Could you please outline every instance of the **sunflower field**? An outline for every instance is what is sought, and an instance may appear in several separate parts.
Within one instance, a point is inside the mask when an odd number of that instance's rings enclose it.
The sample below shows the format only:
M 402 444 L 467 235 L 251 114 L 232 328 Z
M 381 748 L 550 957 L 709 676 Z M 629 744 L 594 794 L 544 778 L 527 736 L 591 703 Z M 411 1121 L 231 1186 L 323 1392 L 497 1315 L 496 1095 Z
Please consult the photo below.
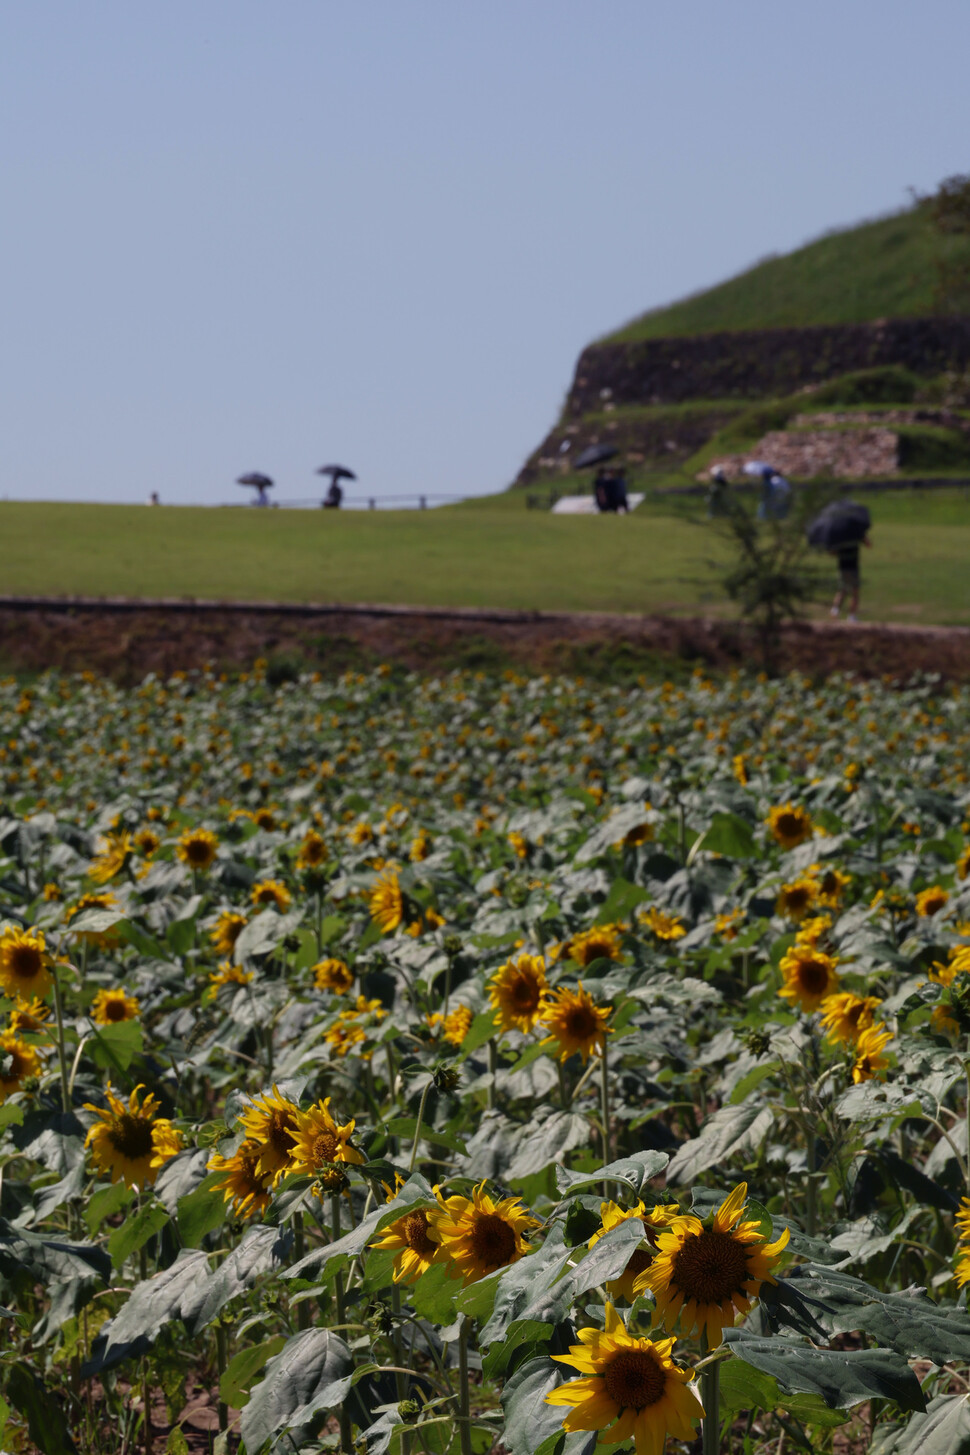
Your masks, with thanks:
M 89 675 L 0 683 L 0 1452 L 347 1455 L 591 1455 L 592 1450 L 940 1455 L 970 1451 L 970 691 L 948 685 L 728 677 L 608 688 L 576 679 L 456 674 L 436 679 L 390 669 L 271 685 L 263 663 L 237 679 L 199 671 L 125 690 Z

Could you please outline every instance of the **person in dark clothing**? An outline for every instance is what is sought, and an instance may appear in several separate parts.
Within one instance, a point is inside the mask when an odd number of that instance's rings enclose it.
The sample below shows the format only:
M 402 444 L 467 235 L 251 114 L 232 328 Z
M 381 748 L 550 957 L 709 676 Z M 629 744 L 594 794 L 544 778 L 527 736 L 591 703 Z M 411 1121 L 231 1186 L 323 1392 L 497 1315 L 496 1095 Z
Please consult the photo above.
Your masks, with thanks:
M 610 508 L 615 512 L 629 513 L 629 508 L 626 479 L 622 470 L 611 474 L 609 481 L 609 489 Z
M 854 623 L 857 619 L 860 589 L 860 544 L 871 548 L 871 542 L 867 534 L 862 541 L 847 542 L 835 548 L 832 553 L 837 558 L 840 575 L 840 584 L 832 605 L 830 613 L 832 617 L 839 618 L 845 598 L 849 596 L 849 607 L 848 620 Z
M 343 497 L 343 490 L 336 477 L 332 478 L 326 495 L 322 503 L 323 508 L 328 509 L 339 509 L 341 505 Z
M 601 467 L 597 472 L 594 481 L 594 495 L 599 513 L 608 512 L 614 508 L 611 502 L 611 475 L 606 469 Z

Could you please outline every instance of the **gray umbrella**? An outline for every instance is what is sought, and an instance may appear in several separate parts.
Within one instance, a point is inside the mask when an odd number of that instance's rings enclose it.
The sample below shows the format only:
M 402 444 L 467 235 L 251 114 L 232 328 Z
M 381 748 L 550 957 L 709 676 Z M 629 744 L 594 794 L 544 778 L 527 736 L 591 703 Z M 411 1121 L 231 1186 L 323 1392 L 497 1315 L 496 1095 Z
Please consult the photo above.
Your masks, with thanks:
M 323 475 L 329 475 L 333 481 L 337 481 L 341 478 L 351 480 L 356 480 L 356 476 L 354 472 L 347 468 L 336 464 L 330 464 L 319 468 L 316 473 Z
M 807 533 L 809 544 L 824 549 L 836 549 L 840 546 L 862 542 L 871 527 L 871 517 L 868 508 L 850 501 L 839 501 L 829 505 L 810 523 Z
M 574 469 L 584 469 L 600 464 L 614 457 L 618 452 L 617 447 L 606 444 L 594 444 L 583 450 L 573 463 Z
M 254 487 L 258 489 L 266 489 L 274 486 L 274 481 L 268 476 L 258 472 L 251 472 L 237 478 L 236 483 L 245 486 Z

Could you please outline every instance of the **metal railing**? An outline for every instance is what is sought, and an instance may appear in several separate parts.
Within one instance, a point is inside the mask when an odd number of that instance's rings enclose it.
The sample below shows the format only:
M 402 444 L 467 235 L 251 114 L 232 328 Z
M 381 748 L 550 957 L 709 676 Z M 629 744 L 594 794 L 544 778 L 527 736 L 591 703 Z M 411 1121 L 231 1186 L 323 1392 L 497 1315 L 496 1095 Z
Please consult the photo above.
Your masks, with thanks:
M 477 498 L 463 495 L 426 492 L 428 493 L 378 496 L 354 496 L 344 495 L 339 508 L 357 510 L 396 509 L 423 509 L 433 508 L 430 502 L 445 503 L 456 503 Z M 267 500 L 266 506 L 260 507 L 256 502 L 239 500 L 220 502 L 220 508 L 275 508 L 316 509 L 327 508 L 323 498 L 318 496 Z

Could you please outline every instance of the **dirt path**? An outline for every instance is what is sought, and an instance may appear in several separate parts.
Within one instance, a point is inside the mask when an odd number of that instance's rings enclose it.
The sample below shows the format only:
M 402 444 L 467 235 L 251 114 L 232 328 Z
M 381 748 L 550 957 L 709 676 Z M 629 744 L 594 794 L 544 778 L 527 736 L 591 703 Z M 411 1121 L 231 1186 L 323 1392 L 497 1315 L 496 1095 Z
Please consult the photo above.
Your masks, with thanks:
M 0 597 L 0 665 L 5 671 L 92 670 L 126 681 L 210 663 L 225 671 L 250 665 L 258 656 L 270 659 L 279 675 L 291 674 L 302 665 L 334 671 L 392 660 L 414 669 L 485 668 L 518 665 L 534 669 L 575 671 L 600 676 L 683 670 L 684 665 L 759 666 L 756 645 L 736 624 L 722 619 L 577 613 L 240 602 Z M 779 660 L 781 670 L 799 669 L 816 676 L 833 671 L 904 678 L 920 670 L 958 679 L 970 679 L 970 628 L 823 622 L 802 622 L 784 629 Z

